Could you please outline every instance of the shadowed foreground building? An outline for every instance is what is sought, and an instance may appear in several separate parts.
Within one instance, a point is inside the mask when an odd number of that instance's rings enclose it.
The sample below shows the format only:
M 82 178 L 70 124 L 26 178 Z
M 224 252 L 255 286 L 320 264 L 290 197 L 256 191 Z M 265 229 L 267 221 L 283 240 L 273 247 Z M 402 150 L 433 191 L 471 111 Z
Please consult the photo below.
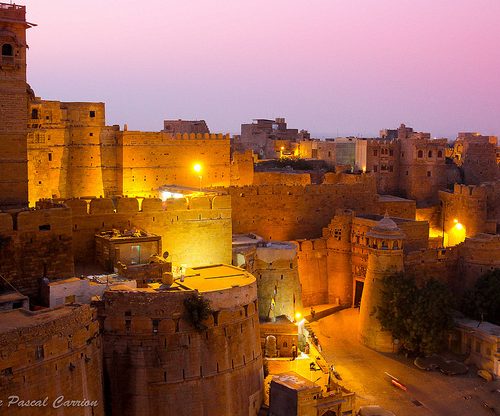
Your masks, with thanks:
M 257 415 L 262 402 L 263 388 L 262 358 L 260 346 L 256 280 L 252 275 L 236 267 L 223 265 L 187 269 L 183 283 L 178 280 L 168 290 L 151 288 L 132 290 L 126 287 L 117 287 L 105 293 L 99 308 L 99 316 L 103 323 L 103 336 L 105 395 L 112 415 L 218 415 Z M 212 315 L 203 323 L 206 329 L 196 329 L 189 320 L 184 301 L 195 294 L 199 294 L 211 303 Z

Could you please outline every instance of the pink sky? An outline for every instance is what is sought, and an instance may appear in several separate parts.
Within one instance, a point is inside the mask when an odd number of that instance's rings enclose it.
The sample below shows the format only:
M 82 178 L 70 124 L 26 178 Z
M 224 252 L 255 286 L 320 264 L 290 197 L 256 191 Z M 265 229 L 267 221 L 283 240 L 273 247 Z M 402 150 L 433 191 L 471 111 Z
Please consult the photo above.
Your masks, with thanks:
M 205 119 L 212 131 L 238 133 L 240 124 L 255 118 L 286 117 L 291 127 L 304 128 L 318 135 L 376 135 L 381 128 L 394 127 L 402 122 L 437 136 L 453 136 L 459 131 L 477 131 L 500 136 L 500 0 L 212 0 L 160 0 L 140 1 L 118 0 L 26 0 L 28 19 L 40 26 L 29 30 L 28 80 L 39 97 L 67 101 L 102 101 L 106 103 L 108 124 L 128 124 L 130 129 L 160 130 L 164 118 Z

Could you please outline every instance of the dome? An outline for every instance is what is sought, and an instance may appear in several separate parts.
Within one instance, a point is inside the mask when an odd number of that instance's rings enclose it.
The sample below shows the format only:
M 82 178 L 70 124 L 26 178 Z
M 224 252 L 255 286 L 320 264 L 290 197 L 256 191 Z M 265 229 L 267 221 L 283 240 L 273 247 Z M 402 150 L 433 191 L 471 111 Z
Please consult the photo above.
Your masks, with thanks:
M 390 218 L 386 212 L 383 218 L 373 227 L 371 229 L 367 234 L 367 236 L 372 237 L 383 239 L 401 239 L 406 238 L 404 234 L 394 221 Z
M 387 213 L 386 213 L 384 217 L 377 224 L 374 228 L 378 230 L 396 231 L 399 230 L 399 229 L 396 223 L 389 217 Z

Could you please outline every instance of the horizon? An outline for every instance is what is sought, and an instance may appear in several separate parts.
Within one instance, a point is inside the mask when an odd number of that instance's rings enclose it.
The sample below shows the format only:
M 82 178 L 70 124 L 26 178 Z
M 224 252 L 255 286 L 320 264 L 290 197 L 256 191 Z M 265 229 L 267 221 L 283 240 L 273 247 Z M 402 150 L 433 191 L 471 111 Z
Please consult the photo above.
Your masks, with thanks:
M 445 0 L 439 4 L 426 0 L 416 3 L 406 0 L 358 1 L 354 3 L 319 0 L 312 6 L 296 1 L 277 0 L 271 4 L 260 0 L 244 5 L 223 0 L 214 5 L 195 0 L 190 2 L 152 0 L 145 6 L 131 0 L 102 2 L 96 0 L 67 2 L 55 0 L 47 4 L 26 0 L 27 20 L 39 25 L 28 31 L 28 80 L 36 95 L 48 100 L 105 102 L 108 124 L 126 124 L 133 130 L 159 131 L 164 119 L 205 119 L 212 131 L 239 134 L 241 125 L 260 117 L 268 118 L 285 117 L 289 127 L 308 130 L 315 137 L 357 136 L 376 137 L 382 128 L 396 128 L 402 123 L 437 137 L 455 138 L 458 132 L 469 131 L 498 136 L 500 132 L 500 102 L 496 99 L 500 94 L 500 53 L 494 44 L 500 33 L 494 17 L 500 15 L 500 3 L 490 0 L 471 2 Z

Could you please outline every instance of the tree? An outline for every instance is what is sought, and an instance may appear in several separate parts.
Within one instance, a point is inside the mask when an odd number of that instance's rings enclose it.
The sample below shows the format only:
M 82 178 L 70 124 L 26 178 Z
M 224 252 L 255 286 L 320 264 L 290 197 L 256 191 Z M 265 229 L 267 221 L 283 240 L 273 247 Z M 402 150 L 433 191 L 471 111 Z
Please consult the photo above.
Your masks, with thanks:
M 469 317 L 480 321 L 485 320 L 495 324 L 500 325 L 500 269 L 495 269 L 484 274 L 479 278 L 472 289 L 465 292 L 461 304 L 461 309 L 464 314 Z
M 198 331 L 202 331 L 208 328 L 203 322 L 205 320 L 211 315 L 212 311 L 210 306 L 210 302 L 199 294 L 194 294 L 184 299 L 184 305 L 186 309 L 188 318 L 189 320 Z
M 377 308 L 377 316 L 383 328 L 390 331 L 394 338 L 398 339 L 403 350 L 414 353 L 428 354 L 439 351 L 442 345 L 446 332 L 452 328 L 453 322 L 451 313 L 452 309 L 452 298 L 448 288 L 442 283 L 434 279 L 428 280 L 422 287 L 418 287 L 413 275 L 401 273 L 385 277 L 382 281 L 382 295 L 380 304 Z

